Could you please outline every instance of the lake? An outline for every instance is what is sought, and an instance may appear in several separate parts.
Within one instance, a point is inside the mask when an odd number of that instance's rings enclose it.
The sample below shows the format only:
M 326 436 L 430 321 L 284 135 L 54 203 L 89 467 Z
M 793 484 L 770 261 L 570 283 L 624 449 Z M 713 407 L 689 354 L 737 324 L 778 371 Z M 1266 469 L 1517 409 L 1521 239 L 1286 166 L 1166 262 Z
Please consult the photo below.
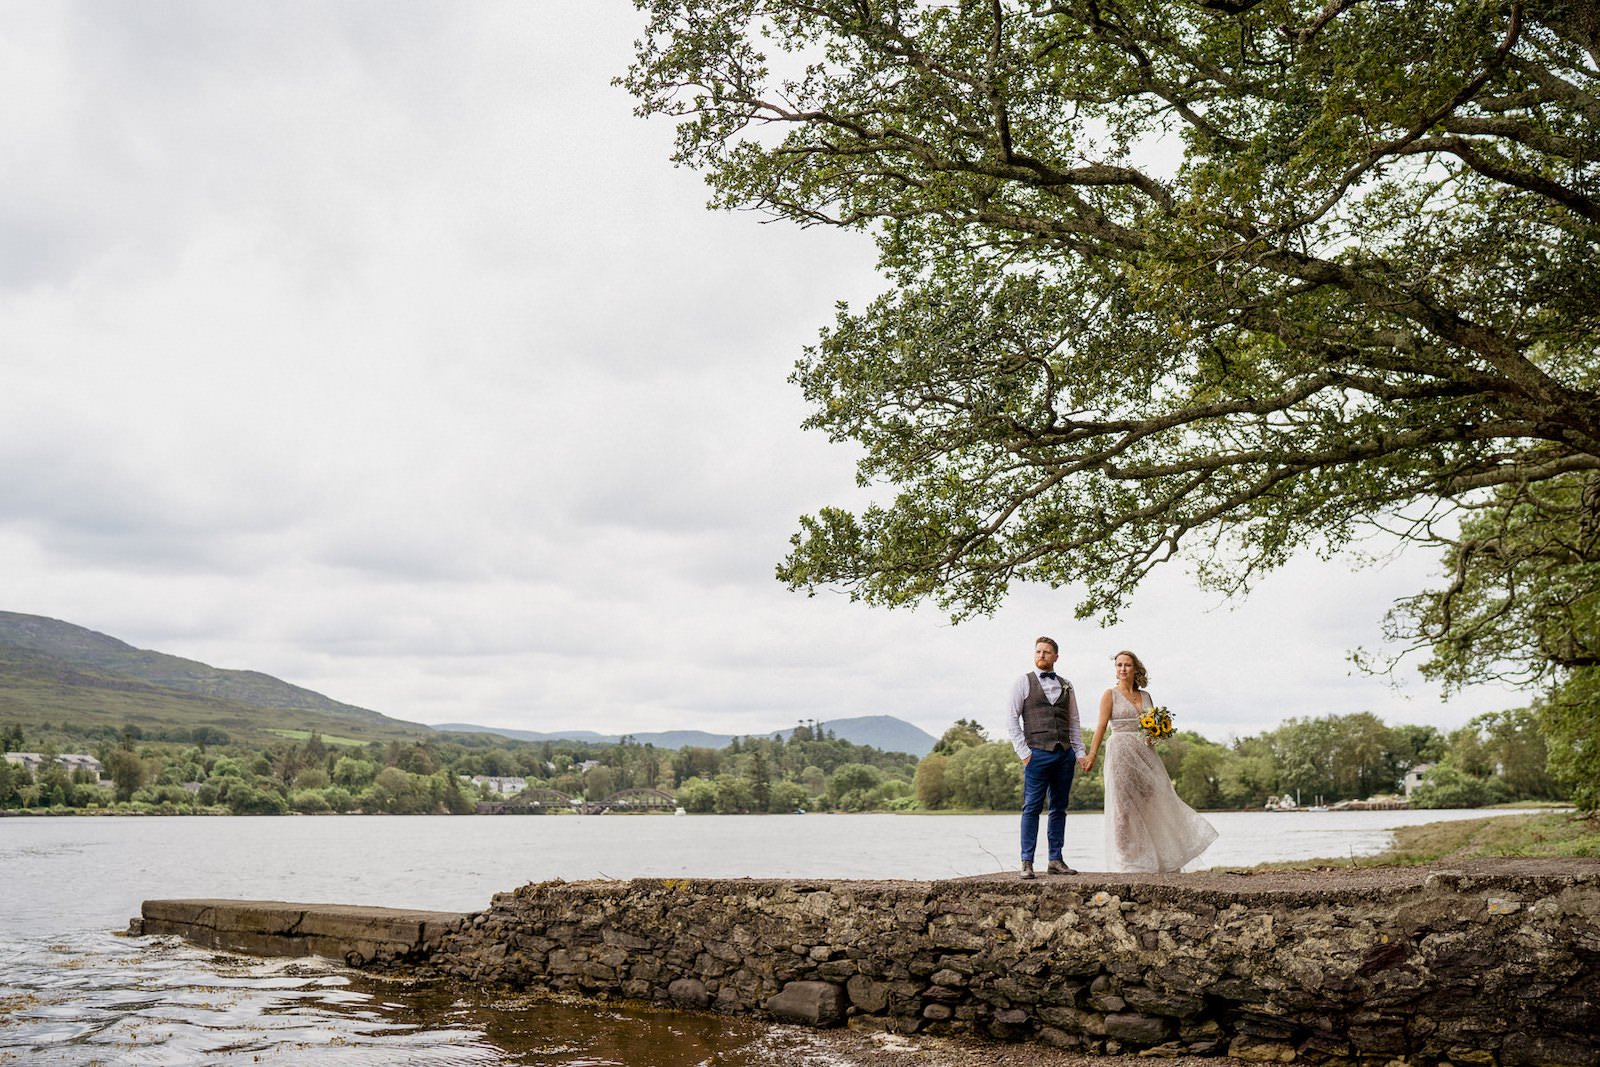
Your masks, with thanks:
M 316 960 L 262 961 L 197 948 L 172 938 L 117 937 L 144 899 L 182 897 L 269 899 L 466 911 L 485 907 L 494 893 L 537 880 L 648 877 L 948 878 L 1015 869 L 1018 816 L 810 815 L 801 816 L 209 817 L 0 817 L 0 1063 L 86 1066 L 94 1064 L 535 1065 L 542 1067 L 659 1067 L 854 1064 L 825 1034 L 694 1015 L 553 1004 L 474 991 L 387 983 Z M 1386 848 L 1392 827 L 1497 814 L 1478 811 L 1300 812 L 1211 813 L 1220 837 L 1193 867 L 1243 866 L 1282 860 L 1367 857 Z M 1100 815 L 1072 813 L 1067 820 L 1067 863 L 1081 871 L 1103 869 Z

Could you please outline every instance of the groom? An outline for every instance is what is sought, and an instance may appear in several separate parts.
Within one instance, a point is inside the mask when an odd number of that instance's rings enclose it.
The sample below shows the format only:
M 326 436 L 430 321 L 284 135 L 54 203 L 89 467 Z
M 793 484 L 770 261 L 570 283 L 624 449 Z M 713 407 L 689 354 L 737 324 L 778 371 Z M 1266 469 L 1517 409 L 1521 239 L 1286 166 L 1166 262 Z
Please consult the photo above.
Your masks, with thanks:
M 1059 652 L 1056 640 L 1041 635 L 1035 642 L 1035 670 L 1023 675 L 1013 687 L 1007 724 L 1010 740 L 1023 764 L 1024 786 L 1021 825 L 1021 879 L 1033 879 L 1039 817 L 1049 793 L 1049 812 L 1047 824 L 1048 874 L 1077 874 L 1062 859 L 1067 801 L 1078 754 L 1083 750 L 1078 705 L 1070 682 L 1053 671 Z

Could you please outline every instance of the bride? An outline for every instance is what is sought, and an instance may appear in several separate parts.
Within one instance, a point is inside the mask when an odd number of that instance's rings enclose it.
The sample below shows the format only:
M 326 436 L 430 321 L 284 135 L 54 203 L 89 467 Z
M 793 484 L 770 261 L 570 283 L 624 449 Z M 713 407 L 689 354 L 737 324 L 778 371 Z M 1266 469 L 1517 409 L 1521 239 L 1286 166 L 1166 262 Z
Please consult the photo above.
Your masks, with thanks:
M 1143 663 L 1130 651 L 1119 652 L 1114 659 L 1116 686 L 1102 695 L 1099 721 L 1090 751 L 1078 761 L 1081 771 L 1091 770 L 1103 741 L 1106 745 L 1104 817 L 1107 859 L 1113 872 L 1174 872 L 1205 850 L 1217 837 L 1215 829 L 1177 796 L 1164 765 L 1153 747 L 1147 744 L 1139 722 L 1141 715 L 1155 706 L 1150 694 L 1143 689 L 1149 679 Z

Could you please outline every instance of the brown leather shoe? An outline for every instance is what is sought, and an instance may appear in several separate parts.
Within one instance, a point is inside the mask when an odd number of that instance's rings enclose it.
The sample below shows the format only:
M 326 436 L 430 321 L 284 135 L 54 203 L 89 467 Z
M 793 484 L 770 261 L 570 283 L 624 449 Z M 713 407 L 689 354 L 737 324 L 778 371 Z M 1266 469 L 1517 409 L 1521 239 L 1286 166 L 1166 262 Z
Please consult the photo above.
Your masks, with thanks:
M 1076 875 L 1078 872 L 1066 865 L 1064 861 L 1057 859 L 1049 860 L 1047 867 L 1047 873 L 1053 875 Z
M 1031 880 L 1035 878 L 1035 874 L 1032 861 L 1023 861 L 1021 865 L 1019 876 L 1020 880 Z

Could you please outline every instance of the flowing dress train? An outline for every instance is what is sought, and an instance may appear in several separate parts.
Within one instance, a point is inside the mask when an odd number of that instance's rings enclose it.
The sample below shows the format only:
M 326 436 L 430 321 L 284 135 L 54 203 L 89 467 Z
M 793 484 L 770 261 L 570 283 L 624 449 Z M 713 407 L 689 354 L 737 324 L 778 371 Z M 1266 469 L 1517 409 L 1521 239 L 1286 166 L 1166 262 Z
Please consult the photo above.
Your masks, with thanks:
M 1139 724 L 1140 712 L 1154 706 L 1148 693 L 1139 691 L 1141 707 L 1136 707 L 1117 690 L 1112 689 L 1112 715 L 1106 744 L 1104 817 L 1107 861 L 1113 872 L 1175 872 L 1204 851 L 1218 837 L 1215 828 L 1178 797 L 1159 755 L 1146 741 Z

